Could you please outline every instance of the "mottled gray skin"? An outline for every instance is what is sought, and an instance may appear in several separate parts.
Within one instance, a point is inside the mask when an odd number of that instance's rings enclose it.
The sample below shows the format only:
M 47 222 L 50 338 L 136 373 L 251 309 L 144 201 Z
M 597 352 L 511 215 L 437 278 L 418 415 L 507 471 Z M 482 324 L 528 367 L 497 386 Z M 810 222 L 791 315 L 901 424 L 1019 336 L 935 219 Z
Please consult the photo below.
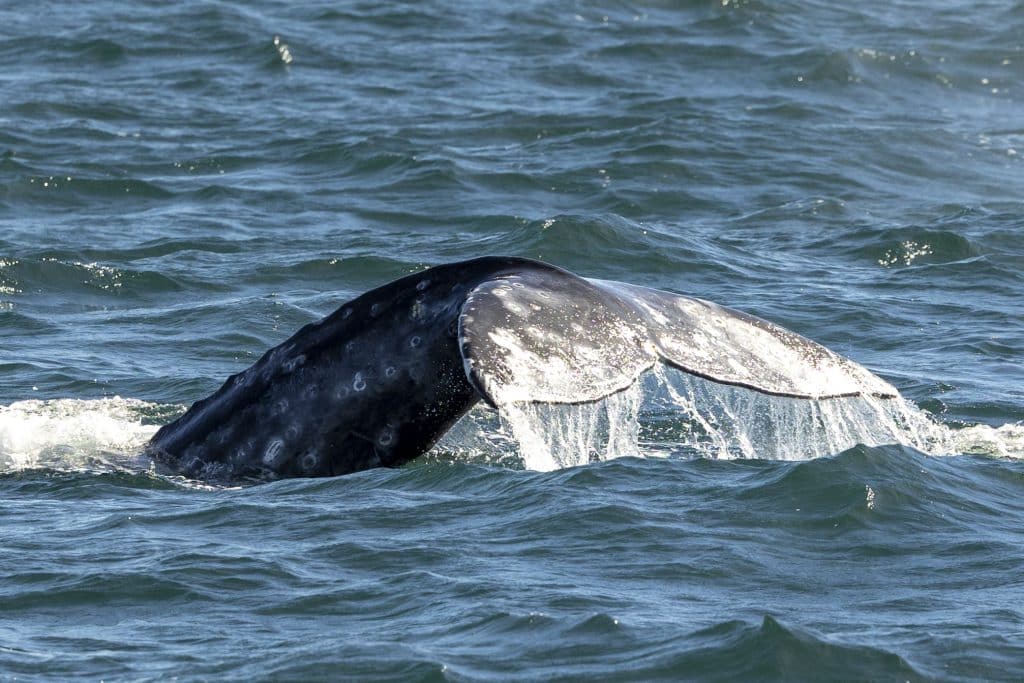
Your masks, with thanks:
M 187 476 L 207 480 L 265 479 L 340 475 L 379 466 L 398 466 L 425 452 L 482 397 L 468 380 L 459 350 L 458 318 L 468 292 L 481 283 L 525 270 L 542 270 L 576 279 L 573 275 L 549 265 L 524 259 L 487 257 L 438 267 L 391 282 L 354 299 L 320 321 L 309 324 L 244 371 L 229 378 L 215 394 L 194 404 L 184 415 L 159 430 L 146 448 L 150 455 Z

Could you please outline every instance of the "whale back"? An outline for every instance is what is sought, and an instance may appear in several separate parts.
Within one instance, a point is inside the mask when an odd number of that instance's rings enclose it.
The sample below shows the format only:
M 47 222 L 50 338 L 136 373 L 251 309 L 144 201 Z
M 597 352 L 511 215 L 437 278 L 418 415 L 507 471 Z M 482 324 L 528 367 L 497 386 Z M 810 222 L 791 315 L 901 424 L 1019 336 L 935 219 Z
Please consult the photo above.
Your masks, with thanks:
M 400 279 L 370 291 L 345 304 L 329 316 L 305 326 L 244 371 L 232 376 L 210 397 L 195 403 L 185 414 L 159 430 L 146 447 L 150 454 L 190 477 L 209 480 L 337 475 L 378 466 L 398 466 L 425 451 L 480 398 L 466 378 L 458 343 L 458 317 L 469 290 L 486 279 L 521 266 L 517 259 L 481 259 L 438 267 Z

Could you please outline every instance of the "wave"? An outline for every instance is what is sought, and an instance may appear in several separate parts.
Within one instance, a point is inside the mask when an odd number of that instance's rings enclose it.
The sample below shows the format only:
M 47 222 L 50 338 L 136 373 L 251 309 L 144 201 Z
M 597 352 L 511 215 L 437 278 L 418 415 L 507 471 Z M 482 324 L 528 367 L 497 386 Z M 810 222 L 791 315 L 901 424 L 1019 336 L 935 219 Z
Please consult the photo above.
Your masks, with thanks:
M 448 653 L 443 659 L 399 646 L 392 661 L 382 663 L 391 676 L 446 680 L 449 675 L 457 678 L 496 677 L 514 677 L 521 672 L 521 659 L 531 660 L 530 678 L 608 678 L 628 680 L 892 680 L 919 681 L 928 678 L 903 658 L 880 647 L 842 643 L 805 629 L 788 626 L 768 615 L 759 625 L 730 620 L 679 638 L 641 638 L 642 631 L 604 612 L 577 619 L 559 619 L 544 614 L 495 612 L 458 624 L 438 644 Z M 330 669 L 322 655 L 311 651 L 307 657 L 272 663 L 270 673 L 273 678 L 304 679 L 329 676 Z M 516 641 L 522 656 L 510 662 L 497 655 L 483 671 L 478 661 L 492 649 L 479 643 Z M 353 652 L 349 674 L 380 676 L 380 658 L 368 658 L 364 652 Z
M 104 294 L 114 294 L 131 298 L 142 298 L 150 294 L 182 291 L 183 286 L 173 278 L 158 271 L 114 266 L 96 261 L 85 261 L 80 258 L 54 251 L 44 255 L 13 259 L 0 260 L 0 294 L 17 295 L 25 291 L 56 290 L 64 297 Z

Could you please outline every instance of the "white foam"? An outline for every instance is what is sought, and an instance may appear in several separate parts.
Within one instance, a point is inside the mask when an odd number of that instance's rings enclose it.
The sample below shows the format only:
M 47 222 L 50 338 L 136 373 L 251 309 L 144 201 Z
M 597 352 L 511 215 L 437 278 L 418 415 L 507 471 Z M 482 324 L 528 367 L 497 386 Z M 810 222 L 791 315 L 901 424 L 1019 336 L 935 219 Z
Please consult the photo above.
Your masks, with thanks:
M 956 451 L 964 454 L 983 455 L 1012 458 L 1024 458 L 1024 423 L 1016 423 L 994 427 L 986 425 L 974 425 L 958 430 L 952 431 L 952 442 Z
M 74 470 L 108 461 L 111 456 L 130 456 L 138 453 L 158 427 L 141 423 L 143 416 L 158 407 L 143 401 L 114 397 L 94 400 L 67 399 L 19 401 L 0 408 L 0 472 L 42 467 Z

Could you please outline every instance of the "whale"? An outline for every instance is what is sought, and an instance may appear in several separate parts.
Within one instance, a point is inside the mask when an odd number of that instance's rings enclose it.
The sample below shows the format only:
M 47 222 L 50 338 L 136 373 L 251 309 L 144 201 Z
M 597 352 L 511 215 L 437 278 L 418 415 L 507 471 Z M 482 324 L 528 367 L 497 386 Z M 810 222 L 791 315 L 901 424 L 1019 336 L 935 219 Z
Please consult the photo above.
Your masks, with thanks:
M 718 383 L 776 396 L 813 400 L 860 396 L 887 399 L 898 397 L 897 389 L 861 365 L 772 322 L 695 297 L 618 282 L 583 278 L 556 266 L 527 258 L 490 256 L 432 267 L 372 289 L 301 329 L 155 433 L 144 450 L 154 460 L 189 478 L 219 481 L 337 476 L 377 467 L 398 467 L 427 452 L 462 416 L 481 400 L 495 410 L 524 403 L 574 404 L 595 402 L 627 389 L 658 363 Z

